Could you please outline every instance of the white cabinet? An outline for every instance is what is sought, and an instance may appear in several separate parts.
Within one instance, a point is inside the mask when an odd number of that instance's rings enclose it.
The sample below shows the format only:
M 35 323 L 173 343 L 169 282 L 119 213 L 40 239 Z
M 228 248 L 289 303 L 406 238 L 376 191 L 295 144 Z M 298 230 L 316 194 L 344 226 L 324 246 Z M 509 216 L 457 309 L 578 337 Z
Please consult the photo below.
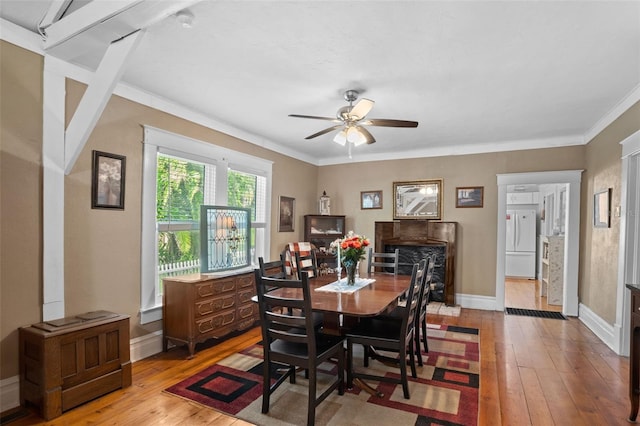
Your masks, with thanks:
M 515 192 L 513 193 L 507 193 L 507 204 L 511 205 L 516 204 L 539 204 L 539 192 Z
M 542 266 L 541 281 L 540 296 L 546 296 L 548 305 L 562 305 L 563 293 L 564 254 L 564 236 L 550 236 L 543 238 L 542 245 Z

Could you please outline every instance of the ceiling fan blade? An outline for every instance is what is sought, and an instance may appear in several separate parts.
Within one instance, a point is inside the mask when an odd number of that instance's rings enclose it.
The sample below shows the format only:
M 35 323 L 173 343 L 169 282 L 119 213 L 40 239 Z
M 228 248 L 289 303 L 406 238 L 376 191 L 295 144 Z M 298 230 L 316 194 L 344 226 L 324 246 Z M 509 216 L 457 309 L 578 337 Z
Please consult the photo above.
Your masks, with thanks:
M 312 139 L 316 137 L 320 136 L 343 127 L 343 126 L 341 123 L 340 125 L 336 125 L 325 129 L 306 137 L 307 140 Z
M 386 127 L 400 127 L 413 128 L 418 127 L 418 122 L 414 121 L 403 120 L 387 119 L 369 119 L 358 123 L 361 125 L 379 126 Z
M 374 101 L 364 98 L 362 98 L 351 110 L 348 115 L 356 120 L 361 120 L 370 112 L 373 107 L 375 103 Z
M 315 119 L 332 121 L 338 123 L 342 123 L 342 121 L 334 117 L 313 116 L 309 115 L 291 114 L 289 114 L 289 117 L 303 118 L 310 119 Z
M 367 144 L 371 144 L 376 142 L 376 141 L 372 134 L 366 129 L 364 127 L 358 126 L 358 129 L 363 136 L 365 137 L 366 141 Z

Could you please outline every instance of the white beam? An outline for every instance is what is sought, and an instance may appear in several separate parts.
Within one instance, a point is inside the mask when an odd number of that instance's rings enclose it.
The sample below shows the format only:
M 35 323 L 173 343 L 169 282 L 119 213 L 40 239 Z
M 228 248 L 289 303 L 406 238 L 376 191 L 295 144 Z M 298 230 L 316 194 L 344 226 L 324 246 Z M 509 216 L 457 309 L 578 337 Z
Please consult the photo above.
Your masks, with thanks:
M 73 0 L 52 0 L 51 4 L 46 14 L 38 26 L 41 31 L 60 19 L 72 1 Z
M 64 159 L 64 146 L 65 76 L 55 70 L 55 59 L 45 54 L 43 77 L 43 139 L 42 152 L 43 172 L 42 181 L 43 187 L 42 196 L 43 210 L 42 215 L 43 219 L 43 303 L 42 312 L 43 322 L 64 317 Z
M 135 49 L 142 38 L 144 31 L 139 31 L 110 45 L 82 98 L 75 113 L 68 126 L 65 139 L 65 174 L 69 174 L 108 101 L 124 70 L 125 65 L 130 55 Z
M 66 60 L 72 60 L 89 52 L 101 51 L 110 43 L 141 29 L 145 29 L 154 24 L 202 0 L 110 0 L 108 1 L 92 1 L 55 22 L 45 29 L 44 49 L 53 55 Z

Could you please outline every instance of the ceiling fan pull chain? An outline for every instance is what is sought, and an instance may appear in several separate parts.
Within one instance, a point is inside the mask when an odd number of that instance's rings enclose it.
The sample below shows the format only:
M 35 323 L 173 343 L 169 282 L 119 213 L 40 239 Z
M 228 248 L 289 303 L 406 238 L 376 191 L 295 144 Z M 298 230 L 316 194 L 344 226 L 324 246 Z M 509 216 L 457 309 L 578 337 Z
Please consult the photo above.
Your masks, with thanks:
M 346 144 L 348 145 L 348 158 L 351 159 L 352 159 L 352 146 L 353 144 L 351 143 Z

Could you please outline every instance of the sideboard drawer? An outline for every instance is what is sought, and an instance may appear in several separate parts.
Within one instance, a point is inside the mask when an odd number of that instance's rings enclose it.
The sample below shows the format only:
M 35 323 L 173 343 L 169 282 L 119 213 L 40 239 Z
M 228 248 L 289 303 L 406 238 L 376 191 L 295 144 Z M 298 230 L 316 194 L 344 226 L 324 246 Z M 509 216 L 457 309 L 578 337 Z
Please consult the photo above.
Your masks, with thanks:
M 195 284 L 196 292 L 196 297 L 201 298 L 209 297 L 223 293 L 236 291 L 236 284 L 235 280 L 229 278 L 212 281 L 207 281 Z
M 227 309 L 234 307 L 236 298 L 235 294 L 231 293 L 224 296 L 213 298 L 207 299 L 202 301 L 196 302 L 195 315 L 196 320 L 200 317 L 212 314 L 212 313 Z
M 214 333 L 223 329 L 230 327 L 234 322 L 236 318 L 235 314 L 235 310 L 230 310 L 226 311 L 220 312 L 212 316 L 195 321 L 198 333 L 202 335 L 209 333 Z

